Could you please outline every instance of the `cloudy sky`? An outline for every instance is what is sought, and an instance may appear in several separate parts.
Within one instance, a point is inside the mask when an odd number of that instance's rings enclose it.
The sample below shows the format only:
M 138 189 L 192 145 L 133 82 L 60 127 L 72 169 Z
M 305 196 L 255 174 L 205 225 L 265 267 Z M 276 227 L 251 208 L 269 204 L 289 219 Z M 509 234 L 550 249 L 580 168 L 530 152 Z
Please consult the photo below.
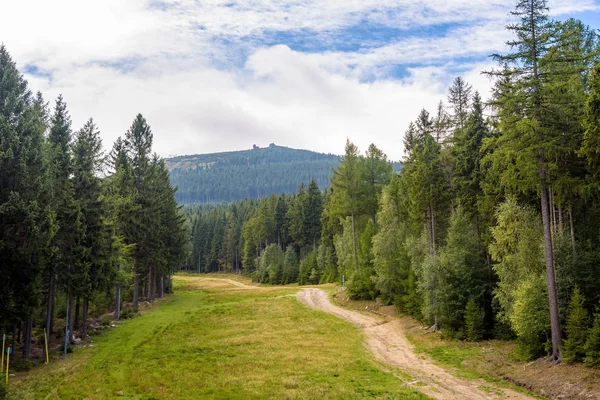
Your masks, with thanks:
M 479 72 L 490 67 L 489 54 L 502 50 L 508 37 L 505 28 L 514 0 L 252 0 L 6 0 L 0 15 L 0 36 L 34 90 L 41 90 L 49 101 L 62 92 L 69 107 L 76 130 L 91 116 L 97 121 L 107 147 L 127 130 L 136 114 L 142 112 L 153 128 L 156 151 L 163 156 L 233 150 L 275 144 L 341 154 L 347 137 L 364 150 L 373 141 L 393 159 L 402 158 L 402 135 L 423 106 L 433 112 L 438 101 L 445 99 L 447 85 L 459 74 L 485 95 L 491 85 Z M 595 28 L 600 28 L 600 0 L 549 0 L 552 17 L 559 19 L 576 17 Z

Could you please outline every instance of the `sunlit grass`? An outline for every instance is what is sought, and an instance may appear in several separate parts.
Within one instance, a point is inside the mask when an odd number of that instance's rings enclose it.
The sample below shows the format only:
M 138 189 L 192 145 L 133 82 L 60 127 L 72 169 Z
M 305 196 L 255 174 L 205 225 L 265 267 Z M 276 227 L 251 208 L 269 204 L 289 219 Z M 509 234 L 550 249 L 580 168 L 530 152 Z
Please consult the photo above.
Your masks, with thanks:
M 217 281 L 187 275 L 176 280 L 176 293 L 153 310 L 133 320 L 127 321 L 103 336 L 95 338 L 93 347 L 79 348 L 69 358 L 35 370 L 11 382 L 10 399 L 100 399 L 118 397 L 136 399 L 185 399 L 208 398 L 223 399 L 306 398 L 399 398 L 403 399 L 424 398 L 421 394 L 381 368 L 364 347 L 359 330 L 349 323 L 327 314 L 309 309 L 299 303 L 293 296 L 299 288 L 268 287 L 255 290 L 236 287 Z

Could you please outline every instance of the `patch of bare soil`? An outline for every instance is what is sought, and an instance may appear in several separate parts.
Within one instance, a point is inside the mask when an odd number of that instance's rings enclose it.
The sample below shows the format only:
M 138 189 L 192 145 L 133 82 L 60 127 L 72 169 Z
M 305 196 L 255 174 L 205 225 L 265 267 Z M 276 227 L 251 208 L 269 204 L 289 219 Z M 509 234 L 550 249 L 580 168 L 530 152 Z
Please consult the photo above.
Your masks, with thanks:
M 399 368 L 415 378 L 409 385 L 414 385 L 416 389 L 435 399 L 531 399 L 532 397 L 509 389 L 498 387 L 482 380 L 466 380 L 453 376 L 444 369 L 436 365 L 426 357 L 418 356 L 414 351 L 414 347 L 407 339 L 398 320 L 381 315 L 369 315 L 333 305 L 324 291 L 314 288 L 301 290 L 297 295 L 299 301 L 312 308 L 333 314 L 349 321 L 362 328 L 366 338 L 366 345 L 379 360 Z

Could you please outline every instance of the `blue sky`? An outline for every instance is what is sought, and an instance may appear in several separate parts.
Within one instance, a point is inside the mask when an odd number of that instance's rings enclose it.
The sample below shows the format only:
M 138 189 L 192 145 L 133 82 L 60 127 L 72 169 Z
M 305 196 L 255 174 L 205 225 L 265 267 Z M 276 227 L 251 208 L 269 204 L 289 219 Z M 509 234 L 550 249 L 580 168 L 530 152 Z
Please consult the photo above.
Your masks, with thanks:
M 73 0 L 20 0 L 4 5 L 0 21 L 0 41 L 5 43 L 34 90 L 41 90 L 49 101 L 62 92 L 68 104 L 76 130 L 91 116 L 101 129 L 106 147 L 126 131 L 137 112 L 145 114 L 155 133 L 155 148 L 162 156 L 242 149 L 272 143 L 326 152 L 341 153 L 347 137 L 364 150 L 373 141 L 393 159 L 402 158 L 402 135 L 422 107 L 433 112 L 438 102 L 446 97 L 447 85 L 460 74 L 486 97 L 492 84 L 480 72 L 493 66 L 488 54 L 505 51 L 505 42 L 511 35 L 504 29 L 515 2 L 503 0 L 326 0 L 242 0 L 126 0 L 83 1 Z M 600 0 L 548 1 L 552 19 L 579 18 L 596 29 L 600 28 Z

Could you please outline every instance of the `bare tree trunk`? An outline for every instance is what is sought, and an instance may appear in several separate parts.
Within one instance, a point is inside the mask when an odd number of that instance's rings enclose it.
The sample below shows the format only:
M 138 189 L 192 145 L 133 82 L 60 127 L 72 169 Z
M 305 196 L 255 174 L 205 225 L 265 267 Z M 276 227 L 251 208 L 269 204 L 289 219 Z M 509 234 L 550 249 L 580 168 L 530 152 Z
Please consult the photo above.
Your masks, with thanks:
M 25 327 L 24 342 L 23 351 L 23 355 L 28 358 L 30 357 L 31 353 L 32 330 L 33 328 L 33 317 L 31 316 L 30 315 L 26 322 Z
M 570 206 L 569 209 L 569 219 L 570 231 L 573 254 L 577 253 L 576 252 L 576 244 L 574 228 L 574 223 L 573 219 L 572 206 Z
M 152 276 L 152 266 L 149 266 L 148 273 L 148 278 L 147 276 L 148 283 L 147 281 L 148 286 L 147 293 L 147 301 L 152 301 L 152 281 L 153 283 Z
M 46 331 L 49 339 L 51 333 L 53 333 L 53 316 L 54 312 L 53 308 L 54 304 L 55 279 L 54 269 L 52 266 L 50 274 L 47 309 L 46 324 Z
M 432 218 L 431 222 L 432 226 L 432 246 L 433 252 L 435 255 L 436 247 L 436 223 L 435 210 L 432 206 L 431 208 L 431 212 Z
M 81 333 L 80 335 L 82 339 L 84 339 L 88 336 L 87 327 L 88 312 L 89 306 L 89 298 L 85 297 L 83 301 L 83 315 L 81 329 Z
M 551 329 L 552 353 L 551 360 L 558 361 L 561 357 L 561 353 L 560 349 L 561 341 L 560 323 L 557 300 L 557 294 L 555 272 L 553 252 L 553 245 L 551 227 L 550 204 L 546 182 L 546 175 L 543 151 L 540 147 L 539 154 L 540 167 L 539 172 L 540 179 L 541 205 L 543 225 L 544 240 L 545 260 L 547 276 L 547 281 Z
M 75 305 L 74 296 L 70 294 L 69 299 L 69 316 L 68 321 L 69 331 L 69 335 L 68 339 L 71 344 L 74 344 L 74 311 Z
M 80 298 L 78 295 L 76 298 L 75 309 L 74 326 L 74 330 L 78 330 L 80 326 L 79 327 L 80 313 Z
M 160 285 L 161 289 L 160 296 L 161 299 L 164 298 L 164 276 L 161 276 L 160 281 Z
M 117 285 L 116 288 L 116 296 L 115 315 L 115 320 L 120 320 L 121 302 L 121 289 L 120 285 Z
M 555 211 L 553 198 L 554 198 L 551 187 L 549 189 L 548 187 L 549 195 L 549 208 L 551 212 L 550 215 L 550 220 L 552 237 L 554 238 L 556 231 L 556 224 Z
M 354 208 L 352 207 L 351 215 L 352 229 L 353 247 L 354 263 L 355 269 L 357 266 L 357 248 L 356 237 Z
M 139 277 L 136 272 L 134 278 L 134 282 L 133 301 L 133 307 L 135 312 L 137 312 L 139 308 L 139 281 Z

